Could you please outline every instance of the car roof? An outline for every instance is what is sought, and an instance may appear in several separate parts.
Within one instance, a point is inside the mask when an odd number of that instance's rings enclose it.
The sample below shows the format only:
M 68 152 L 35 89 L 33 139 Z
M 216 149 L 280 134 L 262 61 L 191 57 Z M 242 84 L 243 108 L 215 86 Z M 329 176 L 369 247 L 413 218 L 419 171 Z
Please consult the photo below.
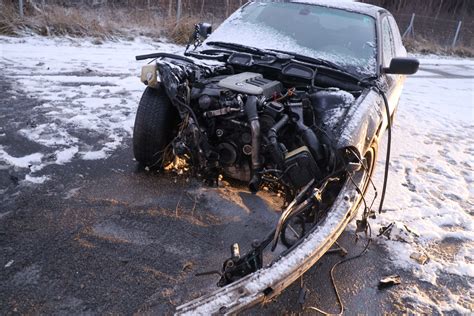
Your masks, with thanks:
M 333 8 L 341 9 L 353 12 L 369 15 L 375 18 L 382 12 L 387 12 L 385 9 L 377 6 L 359 2 L 348 0 L 290 0 L 290 2 L 296 3 L 300 3 L 309 4 L 328 7 Z

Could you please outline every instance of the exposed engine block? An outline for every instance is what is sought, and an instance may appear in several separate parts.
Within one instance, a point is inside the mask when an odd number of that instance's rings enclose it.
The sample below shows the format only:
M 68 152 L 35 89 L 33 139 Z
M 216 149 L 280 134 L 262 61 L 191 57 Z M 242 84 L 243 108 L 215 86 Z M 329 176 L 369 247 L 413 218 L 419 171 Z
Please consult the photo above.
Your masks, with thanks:
M 282 91 L 282 87 L 281 83 L 277 81 L 273 81 L 266 79 L 260 74 L 248 72 L 244 72 L 239 74 L 226 77 L 220 80 L 218 84 L 220 87 L 229 89 L 233 91 L 241 93 L 250 95 L 263 96 L 268 99 L 274 95 Z
M 251 191 L 257 191 L 260 185 L 262 176 L 267 170 L 273 170 L 276 177 L 299 189 L 311 179 L 321 177 L 318 163 L 323 157 L 323 150 L 317 136 L 309 126 L 313 124 L 313 112 L 310 103 L 292 89 L 286 91 L 279 81 L 270 80 L 257 73 L 244 72 L 234 75 L 214 77 L 195 82 L 191 92 L 191 102 L 194 110 L 202 120 L 199 123 L 201 129 L 205 129 L 207 141 L 204 145 L 208 150 L 206 160 L 229 177 L 248 182 Z

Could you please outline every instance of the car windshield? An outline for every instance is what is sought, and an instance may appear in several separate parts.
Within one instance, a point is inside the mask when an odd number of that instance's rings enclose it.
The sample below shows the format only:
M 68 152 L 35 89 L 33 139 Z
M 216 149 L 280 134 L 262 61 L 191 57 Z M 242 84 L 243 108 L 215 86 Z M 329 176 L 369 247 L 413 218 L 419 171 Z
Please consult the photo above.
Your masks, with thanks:
M 265 49 L 274 49 L 327 60 L 346 68 L 348 72 L 365 75 L 374 75 L 376 67 L 376 44 L 375 19 L 367 15 L 334 8 L 301 3 L 277 2 L 252 2 L 232 14 L 205 42 L 217 41 L 240 44 Z

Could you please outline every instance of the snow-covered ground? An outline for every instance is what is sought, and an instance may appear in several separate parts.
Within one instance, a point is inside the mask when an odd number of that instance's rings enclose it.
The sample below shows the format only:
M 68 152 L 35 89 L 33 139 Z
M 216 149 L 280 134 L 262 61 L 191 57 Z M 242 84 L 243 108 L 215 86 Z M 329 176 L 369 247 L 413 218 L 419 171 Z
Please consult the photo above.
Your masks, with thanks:
M 176 51 L 182 48 L 171 44 L 152 43 L 149 39 L 139 38 L 132 42 L 110 42 L 97 46 L 89 40 L 30 38 L 16 38 L 0 37 L 2 74 L 14 81 L 13 88 L 8 92 L 14 99 L 27 90 L 27 97 L 39 99 L 45 102 L 35 108 L 33 116 L 37 117 L 21 128 L 18 133 L 30 140 L 43 146 L 44 151 L 21 157 L 13 157 L 2 144 L 1 138 L 5 133 L 0 133 L 0 161 L 19 168 L 30 167 L 31 172 L 26 179 L 32 182 L 40 182 L 47 179 L 47 176 L 35 177 L 35 173 L 51 164 L 64 164 L 74 159 L 94 160 L 107 158 L 121 144 L 123 139 L 131 136 L 138 101 L 144 88 L 139 79 L 141 63 L 135 61 L 134 56 L 159 50 Z M 95 138 L 93 142 L 77 135 L 85 131 Z
M 474 61 L 465 59 L 427 58 L 421 57 L 421 70 L 414 76 L 407 79 L 394 124 L 392 155 L 385 207 L 386 212 L 378 217 L 373 225 L 375 232 L 393 222 L 406 232 L 405 226 L 419 236 L 407 234 L 407 243 L 378 237 L 378 241 L 385 244 L 395 265 L 411 271 L 421 280 L 433 285 L 427 293 L 417 284 L 404 290 L 402 294 L 420 313 L 430 308 L 439 312 L 452 312 L 469 313 L 473 311 L 474 251 L 474 189 L 473 185 L 474 167 Z M 375 183 L 382 183 L 386 142 L 380 146 L 378 168 Z M 416 252 L 428 255 L 429 261 L 422 266 L 409 256 Z M 463 280 L 464 286 L 460 288 L 452 287 L 456 279 Z
M 428 58 L 421 57 L 422 71 L 407 80 L 395 121 L 389 183 L 384 212 L 372 223 L 375 233 L 379 228 L 393 222 L 404 224 L 418 235 L 408 242 L 378 238 L 378 242 L 386 246 L 395 265 L 413 272 L 420 281 L 435 286 L 436 291 L 425 291 L 423 286 L 415 284 L 410 288 L 404 287 L 400 294 L 416 311 L 421 312 L 429 308 L 440 312 L 455 311 L 466 313 L 472 311 L 473 301 L 472 284 L 474 276 L 474 237 L 473 226 L 474 200 L 473 196 L 474 140 L 474 64 L 473 60 Z M 10 127 L 18 124 L 16 133 L 39 145 L 38 150 L 18 157 L 5 142 L 6 136 L 5 127 L 0 127 L 0 169 L 11 168 L 24 171 L 21 180 L 39 185 L 51 177 L 43 170 L 46 165 L 64 164 L 77 159 L 105 159 L 123 144 L 123 140 L 131 136 L 137 103 L 144 88 L 138 78 L 141 62 L 136 62 L 133 56 L 158 50 L 181 51 L 180 47 L 169 44 L 159 43 L 143 38 L 130 42 L 107 42 L 101 45 L 94 45 L 88 40 L 0 37 L 0 63 L 3 75 L 13 82 L 8 92 L 12 101 L 25 96 L 42 101 L 26 118 L 21 117 L 8 123 Z M 383 142 L 379 154 L 379 165 L 375 182 L 381 184 L 385 152 Z M 409 256 L 415 252 L 427 254 L 430 260 L 422 266 Z M 448 281 L 452 277 L 457 277 L 467 284 L 459 288 Z

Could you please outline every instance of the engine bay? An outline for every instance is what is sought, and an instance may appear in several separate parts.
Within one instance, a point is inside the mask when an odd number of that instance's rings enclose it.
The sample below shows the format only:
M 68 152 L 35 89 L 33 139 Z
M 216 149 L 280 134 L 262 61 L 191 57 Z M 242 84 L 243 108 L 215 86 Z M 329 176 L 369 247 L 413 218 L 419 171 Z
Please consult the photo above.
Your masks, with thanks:
M 276 53 L 263 55 L 235 52 L 228 52 L 223 59 L 219 50 L 208 53 L 219 62 L 209 65 L 190 58 L 162 53 L 148 57 L 162 57 L 156 61 L 157 77 L 161 83 L 156 90 L 164 92 L 177 113 L 178 119 L 169 143 L 163 151 L 162 165 L 167 170 L 182 170 L 202 180 L 209 186 L 218 186 L 221 179 L 244 182 L 251 193 L 255 194 L 261 190 L 273 192 L 283 200 L 280 218 L 274 229 L 265 236 L 259 236 L 246 253 L 241 255 L 239 243 L 231 246 L 231 257 L 225 260 L 220 273 L 219 286 L 225 286 L 263 267 L 263 252 L 269 245 L 273 253 L 279 242 L 289 250 L 296 246 L 327 217 L 328 212 L 346 182 L 353 179 L 351 175 L 354 171 L 368 168 L 360 155 L 372 140 L 368 135 L 374 135 L 381 118 L 380 111 L 372 100 L 366 101 L 373 91 L 360 83 L 357 77 L 330 66 L 323 61 L 323 65 L 307 63 L 289 55 Z M 199 58 L 200 51 L 191 55 Z
M 205 147 L 206 176 L 210 183 L 217 181 L 218 174 L 222 173 L 226 176 L 238 180 L 248 182 L 251 192 L 257 192 L 264 181 L 278 181 L 282 188 L 292 191 L 300 189 L 312 179 L 320 180 L 337 166 L 336 155 L 326 131 L 334 126 L 328 126 L 328 112 L 345 107 L 354 97 L 337 89 L 317 91 L 311 93 L 291 87 L 287 88 L 279 81 L 265 78 L 262 74 L 251 72 L 244 72 L 236 74 L 216 76 L 196 81 L 190 90 L 189 101 L 196 117 L 202 119 L 197 122 L 206 135 L 206 140 L 199 144 L 188 144 L 184 138 L 174 139 L 174 154 L 189 157 L 193 155 L 192 148 L 196 145 Z

